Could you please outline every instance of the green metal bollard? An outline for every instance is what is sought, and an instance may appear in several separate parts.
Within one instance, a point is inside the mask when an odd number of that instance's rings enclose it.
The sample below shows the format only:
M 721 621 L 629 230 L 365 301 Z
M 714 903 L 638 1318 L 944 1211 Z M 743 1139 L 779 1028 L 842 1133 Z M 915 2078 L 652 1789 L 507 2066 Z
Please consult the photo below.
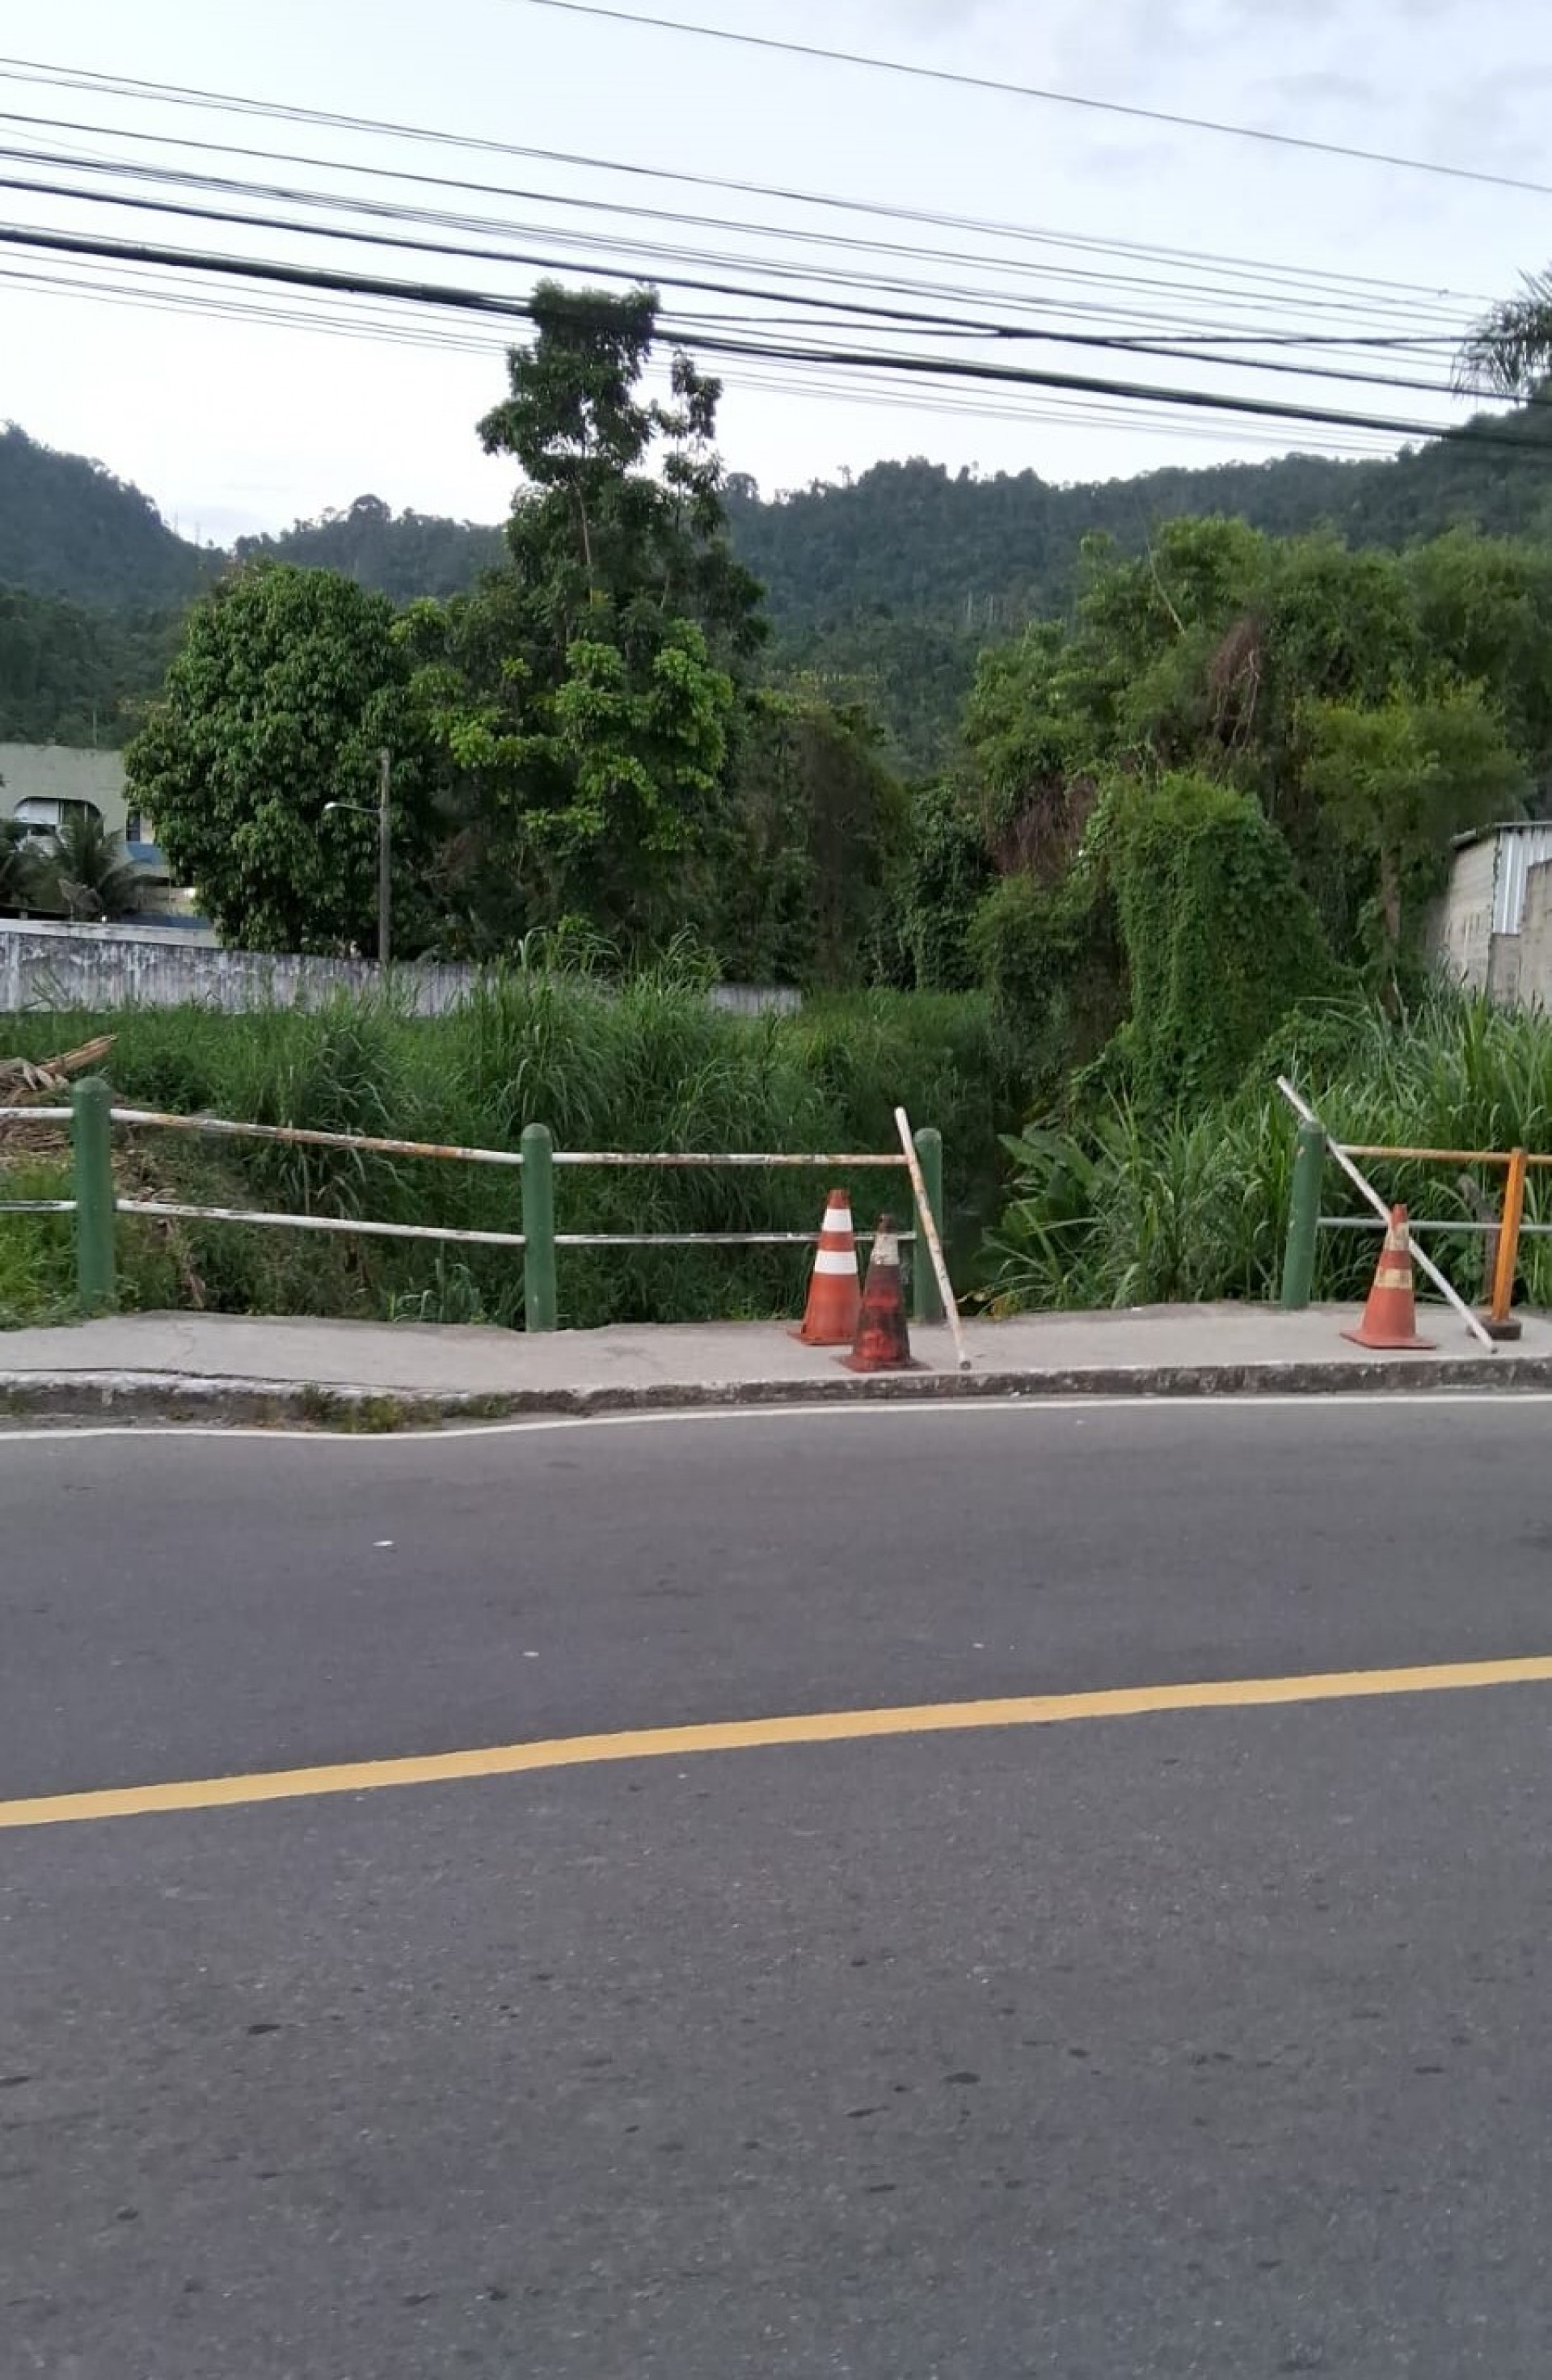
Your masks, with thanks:
M 913 1257 L 913 1296 L 914 1318 L 923 1326 L 944 1320 L 944 1308 L 918 1211 L 916 1219 L 917 1236 Z M 933 1218 L 941 1239 L 943 1227 L 942 1141 L 938 1129 L 924 1126 L 913 1135 Z
M 1280 1305 L 1284 1310 L 1302 1310 L 1309 1305 L 1314 1277 L 1321 1189 L 1327 1138 L 1319 1123 L 1301 1123 L 1298 1128 L 1289 1222 L 1280 1290 Z
M 92 1313 L 111 1308 L 115 1302 L 115 1196 L 112 1170 L 111 1089 L 106 1080 L 89 1076 L 75 1083 L 71 1092 L 78 1296 L 82 1312 Z
M 553 1145 L 550 1129 L 542 1123 L 529 1123 L 522 1133 L 525 1320 L 528 1331 L 553 1331 L 557 1327 L 558 1311 L 553 1186 Z

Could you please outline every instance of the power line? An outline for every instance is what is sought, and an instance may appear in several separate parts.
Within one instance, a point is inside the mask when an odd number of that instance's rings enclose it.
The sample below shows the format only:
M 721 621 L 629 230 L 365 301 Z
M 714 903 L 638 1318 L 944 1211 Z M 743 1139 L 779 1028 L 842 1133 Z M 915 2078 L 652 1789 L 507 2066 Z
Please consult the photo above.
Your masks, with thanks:
M 1134 382 L 981 360 L 733 339 L 723 335 L 697 336 L 697 347 L 713 355 L 885 371 L 925 378 L 1051 389 L 1260 419 L 1298 421 L 1384 433 L 1398 438 L 1440 439 L 1453 435 L 1450 426 L 1191 388 Z M 467 311 L 511 320 L 532 320 L 531 302 L 452 285 L 404 281 L 211 251 L 193 251 L 32 226 L 0 225 L 0 245 L 208 273 Z M 1473 442 L 1526 452 L 1526 442 L 1514 436 L 1473 427 Z
M 1228 255 L 1124 241 L 922 210 L 893 202 L 806 191 L 801 188 L 714 176 L 679 167 L 666 168 L 522 145 L 481 136 L 456 134 L 424 126 L 250 98 L 243 95 L 56 67 L 42 62 L 0 57 L 0 78 L 199 110 L 213 110 L 655 180 L 819 208 L 1028 242 L 1171 262 L 1199 262 L 1365 290 L 1388 291 L 1434 302 L 1449 297 L 1476 307 L 1492 301 L 1480 294 L 1443 291 L 1418 285 L 1268 263 Z M 397 171 L 345 161 L 341 170 L 360 174 Z M 125 131 L 124 138 L 155 139 L 163 136 Z M 209 145 L 177 137 L 181 146 Z
M 787 242 L 999 272 L 1073 278 L 1071 268 L 1053 268 L 1044 262 L 848 236 L 844 234 L 642 206 L 564 192 L 513 189 L 498 185 L 236 144 L 178 139 L 176 147 L 225 156 L 239 156 L 429 188 L 516 199 L 605 214 L 622 214 L 731 234 L 753 234 Z M 1388 313 L 1400 299 L 1377 299 L 1341 276 L 1301 275 L 1298 267 L 1206 258 L 1210 270 L 1250 273 L 1271 282 L 1270 287 L 1247 290 L 1206 283 L 1199 291 L 1187 283 L 1142 282 L 1131 275 L 1080 276 L 1129 291 L 1152 288 L 1237 306 L 1244 297 L 1276 307 L 1302 301 L 1301 276 L 1327 306 Z M 101 156 L 75 157 L 46 150 L 10 148 L 0 154 L 69 166 L 77 171 L 105 172 L 227 189 L 253 188 L 221 176 L 200 176 L 170 165 Z M 1207 338 L 1220 335 L 1277 344 L 1398 346 L 1413 344 L 1417 334 L 1390 332 L 1352 335 L 1277 329 L 1264 333 L 1218 328 L 1198 332 L 1189 323 L 1173 335 Z M 121 129 L 110 135 L 106 128 L 0 112 L 0 123 L 96 133 L 103 137 L 167 143 L 168 136 Z M 408 219 L 411 212 L 401 204 L 392 207 L 348 192 L 306 195 L 308 203 L 338 205 L 354 211 L 397 213 Z M 1106 252 L 1108 244 L 1077 237 L 1032 233 L 1019 237 L 1078 251 Z M 1158 262 L 1191 258 L 1192 251 L 1150 250 L 1132 243 L 1116 243 L 1117 251 Z M 428 209 L 414 211 L 416 219 L 473 227 L 479 219 Z M 1456 345 L 1469 325 L 1456 319 L 1456 328 L 1439 337 Z M 907 291 L 920 285 L 874 277 L 875 285 Z M 1008 303 L 1049 302 L 1005 298 Z M 1409 285 L 1394 285 L 1403 294 Z
M 809 310 L 922 332 L 978 336 L 1000 343 L 1016 340 L 1147 356 L 1221 369 L 1449 395 L 1449 387 L 1435 381 L 1315 362 L 1216 353 L 1135 336 L 1006 323 L 981 317 L 952 316 L 804 292 L 799 302 Z M 513 263 L 538 271 L 585 269 L 572 261 L 524 250 L 467 246 L 331 224 L 315 226 L 285 216 L 206 206 L 180 197 L 156 198 L 101 189 L 82 190 L 30 176 L 0 175 L 0 188 L 132 211 L 174 214 L 192 220 L 475 261 Z M 188 176 L 169 170 L 174 184 L 276 197 L 292 205 L 360 207 L 377 217 L 409 222 L 438 219 L 423 211 L 391 207 L 382 201 L 337 200 L 331 194 L 247 185 L 221 176 Z M 695 293 L 767 304 L 771 293 L 746 284 L 660 273 L 650 268 L 665 285 Z M 110 163 L 66 160 L 70 170 L 119 171 Z M 789 277 L 793 270 L 755 259 L 755 268 Z M 643 241 L 637 254 L 661 260 L 663 250 Z M 603 267 L 614 278 L 629 278 L 634 268 Z M 496 236 L 509 227 L 486 222 L 474 226 Z M 156 168 L 135 166 L 137 176 L 155 175 Z M 584 245 L 586 235 L 562 234 Z
M 508 340 L 472 329 L 463 335 L 445 323 L 408 319 L 403 322 L 368 311 L 327 313 L 308 310 L 304 292 L 292 306 L 264 306 L 216 286 L 178 287 L 158 280 L 142 285 L 121 277 L 141 268 L 121 267 L 118 280 L 91 280 L 75 275 L 74 269 L 26 271 L 0 264 L 0 280 L 32 295 L 73 297 L 173 314 L 197 312 L 224 321 L 462 355 L 491 355 L 503 352 Z M 1048 423 L 1062 429 L 1134 431 L 1140 425 L 1154 436 L 1193 441 L 1222 436 L 1215 425 L 1174 419 L 1163 410 L 1053 395 L 1051 403 L 1019 402 L 1012 392 L 1000 402 L 970 389 L 932 393 L 899 387 L 859 370 L 845 378 L 828 378 L 796 364 L 783 372 L 733 368 L 724 377 L 729 390 L 767 392 L 817 401 L 899 410 L 940 419 L 977 419 L 1019 424 Z M 1337 457 L 1357 455 L 1377 459 L 1389 453 L 1384 443 L 1363 434 L 1337 438 L 1301 437 L 1296 452 Z M 1286 452 L 1286 441 L 1270 429 L 1250 426 L 1235 431 L 1236 441 Z
M 600 0 L 523 0 L 523 4 L 565 13 L 897 75 L 1219 136 L 1260 142 L 1290 150 L 1552 197 L 1552 185 L 1485 170 L 1420 159 L 1260 128 L 1069 92 L 879 56 L 822 47 L 788 39 L 695 23 L 600 5 Z

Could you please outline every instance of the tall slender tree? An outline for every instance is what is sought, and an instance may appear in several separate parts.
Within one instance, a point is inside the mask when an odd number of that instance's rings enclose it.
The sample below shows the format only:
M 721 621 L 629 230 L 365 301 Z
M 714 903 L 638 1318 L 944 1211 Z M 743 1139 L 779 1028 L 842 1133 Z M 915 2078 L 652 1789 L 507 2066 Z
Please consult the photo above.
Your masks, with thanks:
M 511 455 L 524 472 L 506 530 L 511 564 L 471 597 L 411 616 L 420 688 L 452 768 L 452 799 L 463 817 L 455 872 L 475 941 L 503 941 L 533 925 L 576 914 L 629 945 L 654 941 L 682 918 L 688 888 L 725 814 L 739 726 L 741 680 L 763 634 L 759 589 L 728 546 L 714 434 L 719 387 L 682 354 L 672 358 L 669 402 L 648 398 L 640 385 L 654 351 L 657 293 L 569 291 L 545 282 L 533 294 L 534 342 L 510 354 L 508 395 L 479 425 L 487 452 Z

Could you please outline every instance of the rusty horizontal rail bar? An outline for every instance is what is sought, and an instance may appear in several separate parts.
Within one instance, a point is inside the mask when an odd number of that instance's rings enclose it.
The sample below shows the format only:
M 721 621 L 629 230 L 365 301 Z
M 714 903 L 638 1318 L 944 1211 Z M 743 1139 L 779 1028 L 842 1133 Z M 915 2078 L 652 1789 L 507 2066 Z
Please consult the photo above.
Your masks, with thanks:
M 417 1157 L 521 1168 L 522 1153 L 455 1145 L 431 1144 L 380 1136 L 337 1133 L 309 1128 L 254 1124 L 211 1117 L 183 1115 L 116 1107 L 110 1110 L 113 1123 L 135 1128 L 156 1128 L 293 1145 L 339 1148 L 369 1153 Z
M 238 1210 L 175 1201 L 118 1199 L 115 1210 L 121 1215 L 227 1221 L 418 1240 L 437 1240 L 478 1245 L 523 1247 L 526 1235 L 447 1227 L 406 1225 L 340 1217 L 303 1216 L 271 1210 Z M 816 1245 L 819 1235 L 814 1232 L 555 1234 L 556 1247 L 638 1247 L 690 1245 Z M 18 1202 L 14 1211 L 74 1211 L 74 1201 L 57 1202 Z M 858 1241 L 871 1241 L 872 1232 L 856 1232 Z M 914 1241 L 915 1233 L 900 1233 L 901 1242 Z
M 238 1210 L 181 1202 L 120 1198 L 114 1203 L 119 1215 L 224 1221 L 407 1240 L 436 1241 L 521 1248 L 526 1245 L 526 1235 L 447 1227 L 408 1225 L 337 1217 L 304 1216 L 269 1210 Z
M 905 1169 L 905 1160 L 901 1154 L 838 1154 L 653 1152 L 577 1152 L 555 1150 L 552 1161 L 556 1167 L 584 1165 L 612 1167 L 680 1169 L 713 1166 L 766 1168 Z
M 0 1106 L 0 1123 L 11 1121 L 34 1122 L 69 1123 L 73 1111 L 67 1107 L 46 1107 L 21 1105 Z
M 1408 1234 L 1437 1233 L 1496 1237 L 1501 1229 L 1500 1222 L 1472 1220 L 1415 1219 L 1408 1216 Z M 1319 1217 L 1318 1225 L 1320 1229 L 1378 1232 L 1387 1227 L 1377 1215 L 1345 1217 Z M 1519 1236 L 1552 1235 L 1552 1223 L 1522 1223 Z
M 1507 1166 L 1510 1163 L 1511 1151 L 1463 1150 L 1332 1143 L 1332 1147 L 1355 1159 L 1389 1159 L 1411 1161 Z M 1526 1164 L 1532 1167 L 1552 1167 L 1552 1154 L 1526 1153 Z
M 372 1154 L 397 1155 L 520 1168 L 524 1161 L 521 1152 L 449 1144 L 444 1145 L 309 1128 L 249 1123 L 209 1116 L 194 1116 L 115 1106 L 111 1111 L 113 1123 L 133 1128 L 163 1129 L 292 1145 L 346 1148 Z M 553 1164 L 680 1170 L 699 1167 L 901 1169 L 906 1164 L 903 1155 L 868 1153 L 670 1152 L 656 1151 L 554 1151 Z M 67 1121 L 70 1111 L 27 1110 L 18 1113 L 57 1115 Z
M 73 1199 L 50 1200 L 46 1199 L 0 1200 L 0 1214 L 69 1214 L 77 1211 L 77 1202 Z
M 555 1234 L 555 1247 L 640 1247 L 690 1245 L 788 1245 L 817 1246 L 819 1235 L 813 1232 L 704 1232 Z M 871 1242 L 878 1235 L 872 1231 L 857 1231 L 853 1235 L 858 1243 Z M 914 1242 L 917 1235 L 913 1232 L 895 1234 L 903 1245 Z

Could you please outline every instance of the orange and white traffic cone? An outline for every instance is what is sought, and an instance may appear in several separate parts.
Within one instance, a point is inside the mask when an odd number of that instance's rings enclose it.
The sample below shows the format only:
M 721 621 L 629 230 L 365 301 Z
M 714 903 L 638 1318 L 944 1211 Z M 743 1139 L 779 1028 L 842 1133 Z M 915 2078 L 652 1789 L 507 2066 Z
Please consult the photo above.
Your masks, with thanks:
M 1417 1336 L 1413 1269 L 1406 1206 L 1395 1205 L 1360 1328 L 1341 1333 L 1351 1342 L 1374 1350 L 1427 1350 L 1437 1343 Z
M 830 1193 L 820 1232 L 803 1323 L 791 1335 L 812 1346 L 850 1345 L 856 1331 L 860 1306 L 860 1290 L 852 1218 L 847 1192 L 836 1188 Z
M 879 1216 L 862 1297 L 856 1332 L 851 1354 L 841 1359 L 847 1367 L 861 1373 L 917 1368 L 910 1350 L 901 1271 L 898 1236 L 892 1217 L 887 1213 Z

